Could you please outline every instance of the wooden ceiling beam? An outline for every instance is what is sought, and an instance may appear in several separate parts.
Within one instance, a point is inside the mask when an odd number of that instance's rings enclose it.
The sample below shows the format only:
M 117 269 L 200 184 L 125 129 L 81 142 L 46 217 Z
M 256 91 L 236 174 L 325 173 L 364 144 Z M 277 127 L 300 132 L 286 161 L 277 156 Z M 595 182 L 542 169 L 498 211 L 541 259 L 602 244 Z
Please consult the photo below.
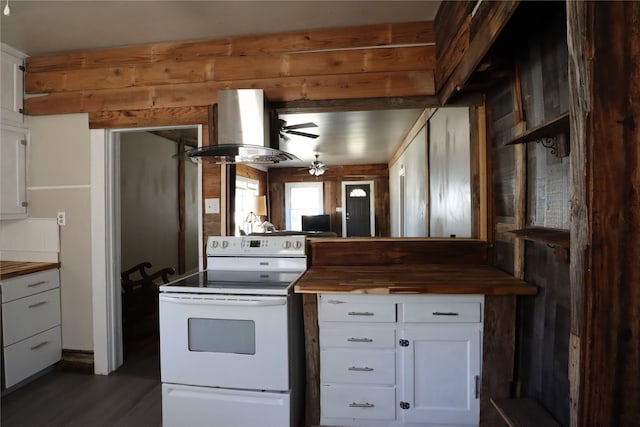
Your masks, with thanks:
M 443 43 L 446 49 L 441 46 L 437 46 L 437 61 L 436 70 L 437 92 L 441 102 L 445 104 L 451 99 L 453 95 L 462 90 L 465 84 L 475 71 L 519 5 L 519 0 L 509 0 L 498 2 L 481 2 L 473 9 L 466 14 L 458 14 L 451 20 L 461 21 L 457 34 L 449 33 L 436 38 L 449 40 Z M 469 2 L 464 2 L 459 6 L 468 11 Z M 439 24 L 438 29 L 443 28 Z M 451 14 L 456 10 L 452 9 Z
M 283 78 L 197 83 L 136 88 L 55 93 L 24 99 L 24 114 L 31 115 L 64 114 L 70 113 L 181 107 L 206 106 L 217 102 L 217 90 L 233 88 L 262 88 L 270 101 L 290 101 L 302 99 L 348 99 L 411 96 L 415 95 L 428 96 L 436 94 L 433 72 L 428 70 L 420 72 L 396 72 L 317 76 L 294 78 Z
M 401 45 L 414 45 L 433 44 L 435 40 L 432 21 L 428 21 L 417 22 L 373 25 L 328 29 L 309 30 L 294 32 L 204 40 L 196 40 L 122 47 L 74 52 L 52 55 L 29 57 L 26 62 L 27 72 L 34 72 L 112 67 L 167 61 L 183 61 L 224 56 L 240 56 L 267 55 L 288 52 L 297 52 L 327 50 L 334 50 Z
M 167 61 L 150 64 L 146 63 L 121 67 L 108 67 L 59 71 L 27 72 L 25 79 L 25 92 L 31 94 L 106 89 L 121 89 L 126 88 L 165 85 L 173 85 L 211 81 L 221 81 L 270 78 L 313 76 L 326 74 L 335 75 L 374 72 L 435 70 L 435 46 L 418 46 L 416 47 L 401 47 L 296 53 L 264 56 L 242 57 L 238 56 L 187 61 Z

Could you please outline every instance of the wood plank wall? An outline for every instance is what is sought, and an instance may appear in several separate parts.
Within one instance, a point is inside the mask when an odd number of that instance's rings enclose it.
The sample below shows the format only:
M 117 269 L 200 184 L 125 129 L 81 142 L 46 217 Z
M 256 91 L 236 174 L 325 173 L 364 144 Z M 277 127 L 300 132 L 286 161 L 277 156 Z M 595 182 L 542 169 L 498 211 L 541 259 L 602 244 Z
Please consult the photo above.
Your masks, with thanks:
M 78 52 L 27 58 L 25 85 L 26 94 L 46 94 L 24 100 L 25 114 L 33 115 L 87 112 L 95 114 L 103 127 L 117 127 L 121 120 L 128 122 L 128 111 L 152 110 L 138 115 L 153 120 L 162 116 L 167 119 L 202 122 L 202 107 L 215 103 L 217 90 L 233 88 L 263 88 L 269 101 L 315 100 L 434 95 L 435 51 L 432 22 L 407 23 L 295 32 L 257 36 L 154 44 Z
M 568 197 L 569 158 L 558 158 L 534 141 L 517 146 L 504 144 L 524 128 L 536 126 L 568 110 L 566 23 L 563 3 L 543 7 L 523 4 L 513 16 L 503 35 L 517 41 L 517 51 L 511 52 L 511 78 L 496 86 L 487 94 L 487 107 L 492 156 L 495 234 L 494 264 L 514 274 L 522 275 L 526 281 L 537 285 L 541 291 L 534 297 L 519 297 L 517 326 L 518 334 L 513 395 L 537 399 L 562 425 L 568 425 L 570 412 L 568 366 L 571 307 L 568 263 L 558 262 L 552 249 L 545 244 L 517 241 L 503 232 L 528 224 L 547 225 L 558 218 L 567 221 L 554 226 L 568 228 L 569 208 Z M 535 29 L 544 16 L 546 30 L 543 36 Z M 551 203 L 552 197 L 559 203 Z
M 374 181 L 375 213 L 375 237 L 390 237 L 390 231 L 389 171 L 386 164 L 380 165 L 357 165 L 331 166 L 321 177 L 314 177 L 309 175 L 307 168 L 269 168 L 269 192 L 271 215 L 271 221 L 277 229 L 285 230 L 285 182 L 322 182 L 324 190 L 324 212 L 330 214 L 332 231 L 336 232 L 338 236 L 342 236 L 342 212 L 336 212 L 336 208 L 342 206 L 341 181 L 351 181 L 370 180 Z
M 445 104 L 454 98 L 457 92 L 463 91 L 465 85 L 489 50 L 517 8 L 520 1 L 514 0 L 509 1 L 489 2 L 464 1 L 460 2 L 445 2 L 439 9 L 435 19 L 436 44 L 437 48 L 436 59 L 436 90 L 442 104 Z

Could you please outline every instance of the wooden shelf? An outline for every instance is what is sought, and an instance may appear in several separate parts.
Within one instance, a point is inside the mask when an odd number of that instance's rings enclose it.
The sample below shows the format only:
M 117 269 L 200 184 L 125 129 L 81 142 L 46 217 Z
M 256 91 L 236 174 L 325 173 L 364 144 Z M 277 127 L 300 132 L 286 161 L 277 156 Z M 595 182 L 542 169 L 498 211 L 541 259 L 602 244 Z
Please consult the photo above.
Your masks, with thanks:
M 538 242 L 563 248 L 570 248 L 570 232 L 567 230 L 542 227 L 536 227 L 532 226 L 521 229 L 506 231 L 505 233 L 512 235 L 517 238 L 520 238 L 526 240 Z
M 552 137 L 560 133 L 569 131 L 569 112 L 560 115 L 542 124 L 527 130 L 510 140 L 506 145 L 510 145 L 528 142 L 547 137 Z
M 560 425 L 539 403 L 532 399 L 527 398 L 511 399 L 496 399 L 490 398 L 491 402 L 505 422 L 511 427 L 559 427 Z

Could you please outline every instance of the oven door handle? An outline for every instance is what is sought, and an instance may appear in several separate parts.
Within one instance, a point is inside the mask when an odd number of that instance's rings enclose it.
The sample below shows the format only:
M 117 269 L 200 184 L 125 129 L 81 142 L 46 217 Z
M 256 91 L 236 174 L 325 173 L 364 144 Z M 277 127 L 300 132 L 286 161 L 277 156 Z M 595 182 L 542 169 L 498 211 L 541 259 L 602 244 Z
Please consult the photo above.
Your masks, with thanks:
M 163 301 L 176 304 L 184 304 L 191 305 L 195 304 L 202 305 L 213 305 L 234 306 L 257 307 L 279 306 L 286 305 L 287 299 L 285 298 L 277 298 L 260 300 L 217 298 L 191 298 L 175 297 L 163 295 L 160 295 L 160 300 Z

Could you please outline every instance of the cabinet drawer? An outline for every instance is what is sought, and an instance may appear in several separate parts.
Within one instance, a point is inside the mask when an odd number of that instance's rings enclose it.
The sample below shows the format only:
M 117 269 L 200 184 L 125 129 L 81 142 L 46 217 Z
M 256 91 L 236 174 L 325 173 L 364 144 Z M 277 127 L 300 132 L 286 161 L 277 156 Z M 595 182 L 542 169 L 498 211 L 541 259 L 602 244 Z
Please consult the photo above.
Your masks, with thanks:
M 389 351 L 336 350 L 326 350 L 320 352 L 320 363 L 321 369 L 320 375 L 321 383 L 383 384 L 390 385 L 395 385 L 395 351 Z
M 409 323 L 427 322 L 440 323 L 474 323 L 481 322 L 482 316 L 482 304 L 479 302 L 438 302 L 436 303 L 406 303 L 401 305 L 402 315 L 403 321 Z
M 393 303 L 357 303 L 346 301 L 338 295 L 334 296 L 323 295 L 319 298 L 318 311 L 318 321 L 325 321 L 360 322 L 396 322 L 396 305 Z
M 61 356 L 61 328 L 57 326 L 39 334 L 4 348 L 4 370 L 6 387 L 9 387 L 48 367 L 60 360 Z
M 25 275 L 2 281 L 2 302 L 5 303 L 37 293 L 42 292 L 59 287 L 59 269 L 51 269 L 40 272 Z
M 394 387 L 349 386 L 337 385 L 322 385 L 320 390 L 321 396 L 321 418 L 345 418 L 389 420 L 394 420 L 396 416 L 395 409 L 395 404 L 396 400 Z
M 369 325 L 348 323 L 348 324 L 334 322 L 324 323 L 320 326 L 320 349 L 339 347 L 358 349 L 391 349 L 395 348 L 395 325 Z
M 60 290 L 57 288 L 7 303 L 2 305 L 2 320 L 4 345 L 7 346 L 51 328 L 60 324 Z

